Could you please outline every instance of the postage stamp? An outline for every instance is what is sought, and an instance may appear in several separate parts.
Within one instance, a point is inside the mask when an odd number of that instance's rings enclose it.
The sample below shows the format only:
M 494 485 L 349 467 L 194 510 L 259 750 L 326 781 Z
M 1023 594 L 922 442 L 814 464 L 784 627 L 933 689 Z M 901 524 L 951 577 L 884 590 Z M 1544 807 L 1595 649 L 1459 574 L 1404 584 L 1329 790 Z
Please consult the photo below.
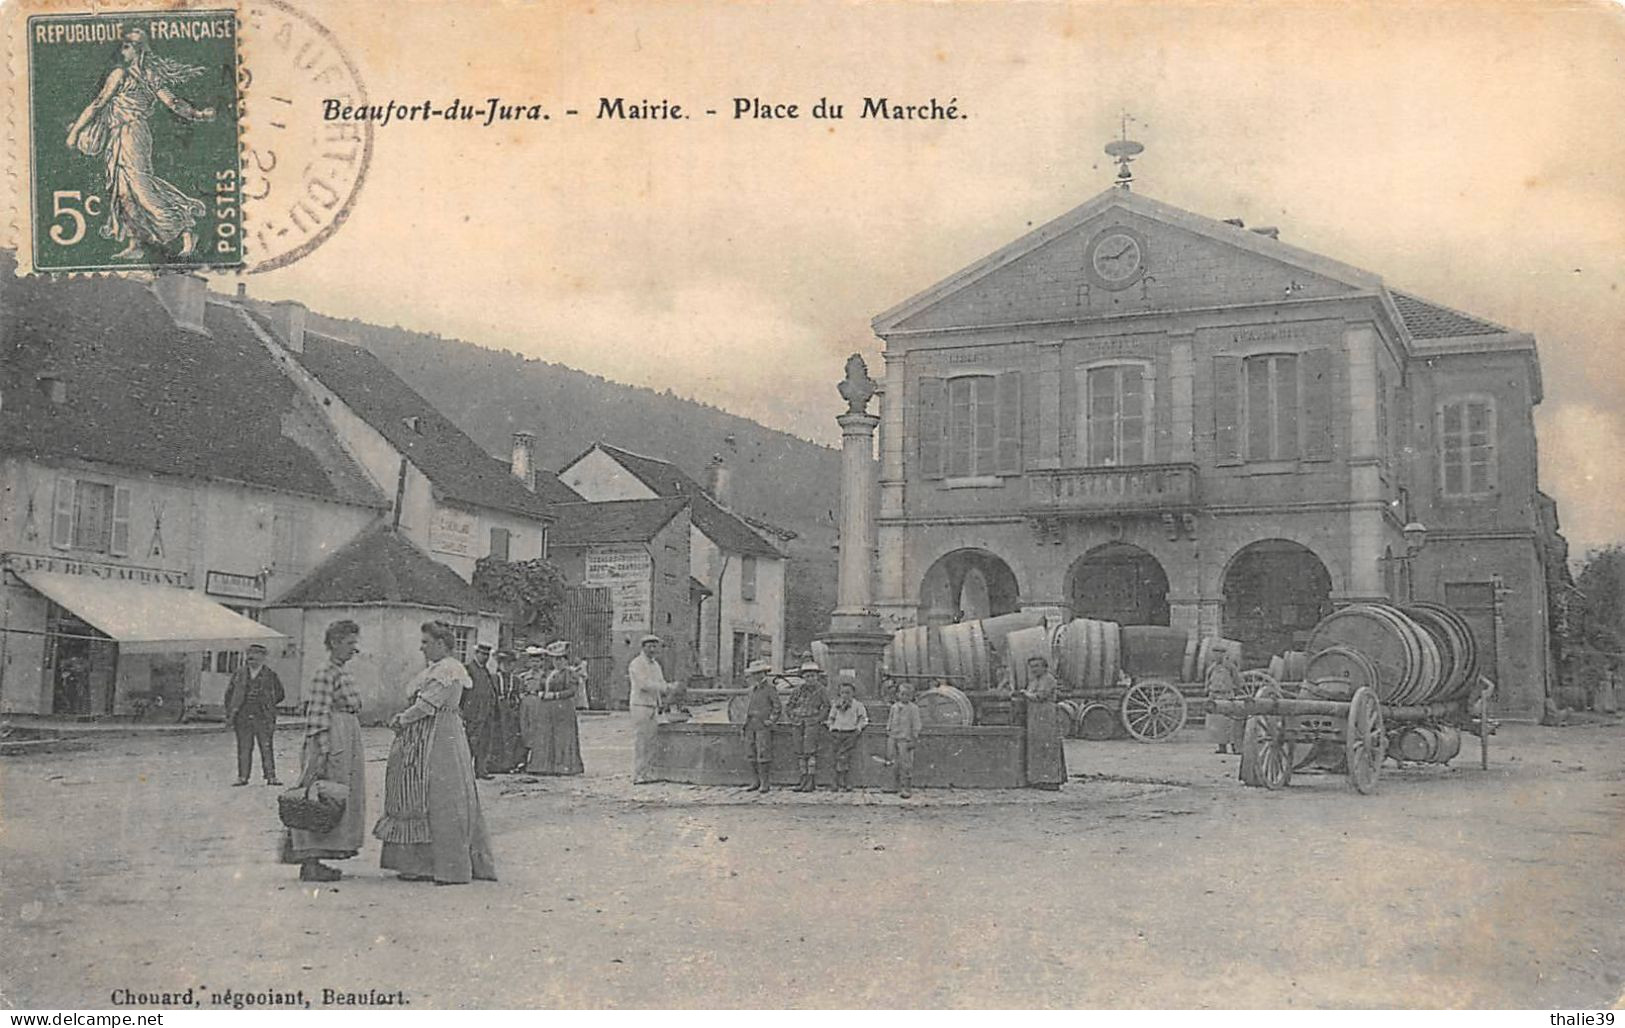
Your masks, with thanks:
M 239 102 L 238 17 L 232 9 L 33 15 L 26 23 L 28 129 L 29 223 L 23 227 L 34 271 L 51 272 L 234 268 L 244 263 Z

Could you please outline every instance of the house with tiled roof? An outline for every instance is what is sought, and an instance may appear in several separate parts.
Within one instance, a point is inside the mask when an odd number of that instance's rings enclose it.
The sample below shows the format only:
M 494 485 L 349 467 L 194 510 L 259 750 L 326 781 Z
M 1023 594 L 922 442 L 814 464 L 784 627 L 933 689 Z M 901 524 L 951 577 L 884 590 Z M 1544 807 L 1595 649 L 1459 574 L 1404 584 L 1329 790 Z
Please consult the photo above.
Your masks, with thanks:
M 325 414 L 349 452 L 391 499 L 397 530 L 469 581 L 479 558 L 491 556 L 518 562 L 547 556 L 552 504 L 581 499 L 546 470 L 535 467 L 533 435 L 516 433 L 512 461 L 503 466 L 367 349 L 306 328 L 307 312 L 300 303 L 286 301 L 278 303 L 251 303 L 252 319 L 262 341 L 294 381 Z
M 435 559 L 409 537 L 383 520 L 369 527 L 268 605 L 266 619 L 279 625 L 306 653 L 323 654 L 326 627 L 341 618 L 354 621 L 361 629 L 361 650 L 347 666 L 361 695 L 364 715 L 368 723 L 382 722 L 407 705 L 399 687 L 423 667 L 418 645 L 422 623 L 435 619 L 451 624 L 456 640 L 455 652 L 465 660 L 479 640 L 495 643 L 500 629 L 500 616 L 491 603 L 447 565 Z
M 701 675 L 712 677 L 722 684 L 732 684 L 750 661 L 762 658 L 781 668 L 784 663 L 784 589 L 786 558 L 770 537 L 790 539 L 794 534 L 768 527 L 729 508 L 728 467 L 722 457 L 713 458 L 708 489 L 673 463 L 599 442 L 561 468 L 559 479 L 589 501 L 646 500 L 659 497 L 684 499 L 689 503 L 691 576 L 710 593 L 701 597 L 691 639 Z
M 625 708 L 628 697 L 627 665 L 639 652 L 644 635 L 657 635 L 665 644 L 660 662 L 669 681 L 686 681 L 698 668 L 697 627 L 707 589 L 691 577 L 692 501 L 685 496 L 563 503 L 554 507 L 553 561 L 568 581 L 583 583 L 587 590 L 603 590 L 609 609 L 608 625 L 609 645 L 598 650 L 607 658 L 601 665 L 588 664 L 589 686 L 594 697 L 603 696 L 607 707 Z
M 1543 396 L 1536 342 L 1530 335 L 1388 286 L 1381 276 L 1286 242 L 1277 229 L 1206 217 L 1123 188 L 1110 188 L 873 318 L 887 368 L 879 409 L 877 614 L 892 627 L 940 625 L 1031 608 L 1062 607 L 1077 617 L 1173 627 L 1241 641 L 1245 667 L 1263 667 L 1274 654 L 1303 648 L 1318 621 L 1334 608 L 1361 601 L 1435 600 L 1456 608 L 1473 628 L 1483 674 L 1499 683 L 1497 711 L 1516 718 L 1540 715 L 1553 677 L 1551 555 L 1562 552 L 1549 502 L 1540 491 L 1533 411 Z
M 10 714 L 177 717 L 186 706 L 217 704 L 246 643 L 263 642 L 296 703 L 300 678 L 300 643 L 264 617 L 268 604 L 386 512 L 390 499 L 352 456 L 320 406 L 286 377 L 239 306 L 209 294 L 201 277 L 165 274 L 152 280 L 18 278 L 9 255 L 0 268 L 0 306 L 5 312 L 0 379 L 0 708 Z

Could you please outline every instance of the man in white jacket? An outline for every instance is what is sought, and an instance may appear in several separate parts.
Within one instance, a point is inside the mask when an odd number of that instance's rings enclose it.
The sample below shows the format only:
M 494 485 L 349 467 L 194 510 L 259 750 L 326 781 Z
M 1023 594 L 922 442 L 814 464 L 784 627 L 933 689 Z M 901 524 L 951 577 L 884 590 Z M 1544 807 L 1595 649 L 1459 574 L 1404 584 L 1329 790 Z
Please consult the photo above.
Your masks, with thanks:
M 641 639 L 641 653 L 628 664 L 628 675 L 630 688 L 629 705 L 634 727 L 634 783 L 650 781 L 649 769 L 652 758 L 658 711 L 662 699 L 673 691 L 674 686 L 667 681 L 657 658 L 663 643 L 658 636 L 650 634 Z

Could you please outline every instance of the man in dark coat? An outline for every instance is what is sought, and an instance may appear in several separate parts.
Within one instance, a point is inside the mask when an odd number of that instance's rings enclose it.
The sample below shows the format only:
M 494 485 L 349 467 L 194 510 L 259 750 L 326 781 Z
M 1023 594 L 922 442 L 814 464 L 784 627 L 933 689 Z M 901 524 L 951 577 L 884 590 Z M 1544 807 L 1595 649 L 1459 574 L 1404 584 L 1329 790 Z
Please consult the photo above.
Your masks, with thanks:
M 492 649 L 488 643 L 481 643 L 476 647 L 475 656 L 466 665 L 472 684 L 464 690 L 460 706 L 474 763 L 476 777 L 482 779 L 492 778 L 489 771 L 491 723 L 495 713 L 497 698 L 493 679 L 487 665 Z
M 284 689 L 276 673 L 265 665 L 266 647 L 253 643 L 247 649 L 244 662 L 233 674 L 227 689 L 224 702 L 226 722 L 236 731 L 238 777 L 234 785 L 242 786 L 248 783 L 252 767 L 253 748 L 257 741 L 266 784 L 280 785 L 275 769 L 274 740 L 277 707 L 285 697 Z

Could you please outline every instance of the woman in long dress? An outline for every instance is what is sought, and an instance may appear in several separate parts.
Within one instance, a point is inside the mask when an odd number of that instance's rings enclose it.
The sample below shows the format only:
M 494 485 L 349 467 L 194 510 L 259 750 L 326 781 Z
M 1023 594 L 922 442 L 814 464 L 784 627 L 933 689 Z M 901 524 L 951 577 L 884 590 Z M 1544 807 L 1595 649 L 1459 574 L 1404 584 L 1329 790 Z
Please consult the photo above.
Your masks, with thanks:
M 202 75 L 206 69 L 155 55 L 144 30 L 134 29 L 125 32 L 119 53 L 120 63 L 109 72 L 100 90 L 69 128 L 66 146 L 105 161 L 108 194 L 107 221 L 99 230 L 101 237 L 126 242 L 125 248 L 113 256 L 129 260 L 139 256 L 143 245 L 164 246 L 181 237 L 180 257 L 190 255 L 196 247 L 195 223 L 206 214 L 206 205 L 155 173 L 150 118 L 160 103 L 184 121 L 210 121 L 216 116 L 213 107 L 198 108 L 173 93 L 172 88 Z
M 1027 755 L 1026 770 L 1028 784 L 1034 787 L 1053 790 L 1059 789 L 1067 776 L 1058 703 L 1059 683 L 1049 669 L 1047 659 L 1033 656 L 1028 662 L 1028 683 L 1025 691 Z
M 521 711 L 522 726 L 529 753 L 527 769 L 531 773 L 551 775 L 578 775 L 584 772 L 579 743 L 579 731 L 575 702 L 581 684 L 575 670 L 567 665 L 567 647 L 558 641 L 545 649 L 553 665 L 541 681 L 539 690 L 526 696 Z
M 408 880 L 433 880 L 438 884 L 466 884 L 473 879 L 496 880 L 494 860 L 476 789 L 472 759 L 460 713 L 460 698 L 471 680 L 465 667 L 450 654 L 455 639 L 450 626 L 433 620 L 422 625 L 421 650 L 429 665 L 407 686 L 414 697 L 410 706 L 390 719 L 389 725 L 396 733 L 386 768 L 385 812 L 372 831 L 384 843 L 380 866 Z
M 365 766 L 359 717 L 361 698 L 346 665 L 357 652 L 360 628 L 353 620 L 339 620 L 328 626 L 324 639 L 330 662 L 314 676 L 304 702 L 306 729 L 302 757 L 302 773 L 295 788 L 304 789 L 317 782 L 317 789 L 344 796 L 345 811 L 338 825 L 326 834 L 290 828 L 284 833 L 283 861 L 301 864 L 300 879 L 306 881 L 333 881 L 343 877 L 339 870 L 320 863 L 325 859 L 346 859 L 358 855 L 365 837 Z

